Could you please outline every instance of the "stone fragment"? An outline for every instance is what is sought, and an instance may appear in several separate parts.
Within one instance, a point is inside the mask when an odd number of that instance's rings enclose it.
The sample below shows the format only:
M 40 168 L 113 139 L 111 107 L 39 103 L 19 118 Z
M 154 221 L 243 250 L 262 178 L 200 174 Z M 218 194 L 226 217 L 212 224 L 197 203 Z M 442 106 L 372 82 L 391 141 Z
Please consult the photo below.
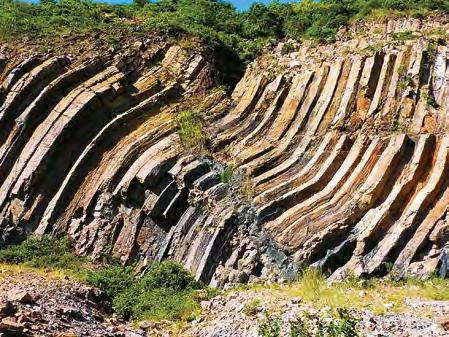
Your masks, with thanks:
M 9 301 L 5 301 L 7 302 L 0 302 L 0 317 L 3 316 L 12 316 L 15 314 L 16 310 L 16 309 L 13 304 Z
M 35 303 L 35 299 L 28 291 L 19 289 L 13 289 L 8 292 L 8 300 L 12 302 L 18 302 L 26 304 L 31 304 Z
M 437 322 L 444 330 L 445 331 L 449 331 L 449 316 L 444 317 L 440 318 L 437 321 Z

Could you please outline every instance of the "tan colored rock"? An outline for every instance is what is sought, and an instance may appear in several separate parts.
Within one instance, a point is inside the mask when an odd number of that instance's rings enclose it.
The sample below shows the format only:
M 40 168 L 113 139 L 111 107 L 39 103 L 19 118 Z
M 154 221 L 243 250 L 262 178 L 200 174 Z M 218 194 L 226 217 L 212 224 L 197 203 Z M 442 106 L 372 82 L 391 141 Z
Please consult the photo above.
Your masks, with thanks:
M 12 302 L 18 302 L 26 304 L 33 304 L 35 301 L 35 299 L 28 291 L 19 289 L 13 289 L 8 292 L 8 300 Z
M 213 66 L 206 54 L 165 43 L 132 41 L 124 50 L 110 50 L 107 55 L 73 56 L 0 58 L 0 127 L 0 246 L 30 234 L 67 233 L 75 242 L 78 253 L 98 258 L 107 247 L 124 263 L 136 258 L 141 271 L 156 261 L 175 259 L 191 270 L 197 279 L 221 287 L 228 282 L 276 280 L 292 278 L 293 262 L 308 262 L 333 274 L 332 278 L 388 272 L 385 267 L 393 263 L 393 273 L 402 277 L 408 274 L 424 277 L 437 269 L 448 234 L 447 218 L 448 190 L 447 173 L 448 87 L 447 46 L 429 47 L 429 29 L 448 29 L 444 19 L 427 20 L 404 18 L 368 24 L 360 22 L 341 31 L 335 44 L 292 43 L 294 50 L 288 53 L 282 45 L 275 51 L 268 49 L 248 67 L 231 96 L 213 88 Z M 196 130 L 207 138 L 201 150 L 182 148 L 176 116 L 183 110 L 202 107 L 202 119 Z M 423 31 L 407 41 L 397 40 L 396 32 Z M 222 176 L 226 166 L 234 165 L 231 178 Z M 364 29 L 367 36 L 353 36 Z

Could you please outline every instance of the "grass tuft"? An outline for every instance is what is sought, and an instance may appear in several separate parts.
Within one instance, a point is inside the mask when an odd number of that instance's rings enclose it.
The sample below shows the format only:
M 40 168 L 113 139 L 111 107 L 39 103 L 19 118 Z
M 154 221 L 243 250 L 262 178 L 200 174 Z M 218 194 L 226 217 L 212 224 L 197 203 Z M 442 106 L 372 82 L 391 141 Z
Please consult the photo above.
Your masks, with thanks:
M 381 279 L 360 279 L 350 276 L 342 282 L 329 283 L 325 276 L 316 269 L 305 269 L 297 281 L 284 285 L 275 284 L 269 285 L 242 285 L 236 289 L 243 291 L 255 291 L 261 298 L 266 290 L 273 297 L 294 299 L 299 298 L 305 303 L 317 308 L 323 308 L 328 307 L 334 310 L 339 308 L 346 309 L 364 309 L 369 310 L 376 314 L 384 314 L 389 310 L 395 312 L 405 312 L 409 309 L 406 303 L 406 299 L 435 300 L 444 301 L 449 299 L 449 280 L 434 277 L 425 281 L 413 278 L 404 279 L 399 281 L 387 278 Z
M 182 144 L 185 149 L 190 150 L 194 150 L 203 151 L 205 147 L 206 137 L 203 127 L 203 122 L 199 110 L 195 109 L 191 109 L 180 112 L 176 117 L 176 121 L 178 125 L 178 133 Z
M 256 314 L 257 314 L 258 307 L 261 306 L 261 300 L 257 298 L 254 299 L 246 303 L 245 304 L 243 310 L 244 313 L 248 316 L 252 316 Z
M 233 176 L 235 168 L 232 164 L 230 165 L 226 165 L 221 173 L 220 178 L 221 178 L 221 182 L 227 184 L 230 182 Z

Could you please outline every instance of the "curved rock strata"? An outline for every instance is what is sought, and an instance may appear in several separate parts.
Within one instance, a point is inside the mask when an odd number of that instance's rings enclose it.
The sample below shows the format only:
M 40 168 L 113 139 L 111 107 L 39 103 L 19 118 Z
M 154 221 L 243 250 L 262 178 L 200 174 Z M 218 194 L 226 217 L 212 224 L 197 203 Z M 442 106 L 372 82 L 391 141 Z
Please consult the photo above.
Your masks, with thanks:
M 216 286 L 262 278 L 289 278 L 301 262 L 317 266 L 336 279 L 352 274 L 359 276 L 383 274 L 426 276 L 438 269 L 448 237 L 447 210 L 449 203 L 449 142 L 447 113 L 449 92 L 448 48 L 445 39 L 433 37 L 436 26 L 422 20 L 398 21 L 376 24 L 369 37 L 352 38 L 350 32 L 335 45 L 318 46 L 280 44 L 252 63 L 230 97 L 212 88 L 213 66 L 200 53 L 165 44 L 137 43 L 125 51 L 81 58 L 62 56 L 0 57 L 0 246 L 20 241 L 29 234 L 64 234 L 74 238 L 78 253 L 97 257 L 110 252 L 126 263 L 136 260 L 140 269 L 167 257 L 182 262 L 198 279 Z M 176 115 L 194 105 L 202 108 L 209 154 L 203 155 L 183 149 L 177 132 Z M 227 162 L 236 168 L 230 181 L 224 181 L 221 175 Z M 417 34 L 408 40 L 398 39 L 395 34 L 413 29 Z M 448 32 L 445 22 L 438 21 L 439 34 Z

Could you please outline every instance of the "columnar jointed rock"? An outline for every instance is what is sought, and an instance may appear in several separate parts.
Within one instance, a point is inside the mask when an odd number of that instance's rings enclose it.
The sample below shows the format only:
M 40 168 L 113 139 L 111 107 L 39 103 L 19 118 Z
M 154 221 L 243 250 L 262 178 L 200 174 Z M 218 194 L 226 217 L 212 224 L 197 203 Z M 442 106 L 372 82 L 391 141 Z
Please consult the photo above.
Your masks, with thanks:
M 353 273 L 360 276 L 386 272 L 390 263 L 396 275 L 416 274 L 427 275 L 437 268 L 443 248 L 448 238 L 447 209 L 449 199 L 448 120 L 449 74 L 447 48 L 440 37 L 432 40 L 434 24 L 414 20 L 400 24 L 384 23 L 384 34 L 341 39 L 337 44 L 314 47 L 305 44 L 290 52 L 270 51 L 252 63 L 230 97 L 211 89 L 212 67 L 201 54 L 166 44 L 136 44 L 124 51 L 81 58 L 36 56 L 10 59 L 0 55 L 0 245 L 18 241 L 30 234 L 65 233 L 74 239 L 79 253 L 98 257 L 108 249 L 125 263 L 136 258 L 141 269 L 154 261 L 171 258 L 181 262 L 194 273 L 197 279 L 220 286 L 233 281 L 246 282 L 258 277 L 282 278 L 291 275 L 296 262 L 307 262 L 320 267 L 337 278 Z M 180 112 L 200 103 L 203 109 L 209 156 L 202 156 L 182 149 L 174 117 Z M 423 34 L 407 41 L 393 37 L 405 27 L 424 27 Z M 228 159 L 236 169 L 229 182 L 220 177 L 225 165 Z M 439 22 L 441 30 L 447 31 L 446 24 Z
M 435 27 L 416 33 L 416 37 L 408 41 L 395 39 L 394 34 L 405 30 L 389 23 L 388 33 L 376 39 L 376 35 L 340 41 L 338 45 L 324 46 L 286 53 L 273 52 L 276 63 L 286 68 L 276 69 L 263 58 L 254 62 L 240 83 L 250 84 L 264 72 L 270 81 L 267 87 L 275 87 L 281 77 L 285 84 L 277 92 L 287 91 L 275 105 L 265 97 L 265 117 L 254 120 L 254 115 L 241 114 L 241 126 L 228 147 L 236 165 L 246 170 L 254 185 L 252 204 L 257 214 L 257 223 L 294 262 L 307 262 L 322 268 L 336 279 L 352 273 L 358 276 L 387 273 L 389 264 L 393 266 L 392 273 L 401 277 L 407 274 L 422 276 L 429 275 L 437 268 L 448 236 L 446 215 L 449 204 L 447 174 L 447 101 L 448 85 L 447 48 L 440 35 L 435 38 Z M 218 135 L 211 138 L 213 142 L 227 136 L 230 131 L 212 127 Z M 363 45 L 384 44 L 378 51 L 362 51 Z M 448 32 L 448 25 L 440 20 L 440 31 Z M 419 21 L 409 27 L 427 27 L 427 23 Z M 243 95 L 235 95 L 236 105 Z M 264 114 L 257 109 L 256 115 Z

